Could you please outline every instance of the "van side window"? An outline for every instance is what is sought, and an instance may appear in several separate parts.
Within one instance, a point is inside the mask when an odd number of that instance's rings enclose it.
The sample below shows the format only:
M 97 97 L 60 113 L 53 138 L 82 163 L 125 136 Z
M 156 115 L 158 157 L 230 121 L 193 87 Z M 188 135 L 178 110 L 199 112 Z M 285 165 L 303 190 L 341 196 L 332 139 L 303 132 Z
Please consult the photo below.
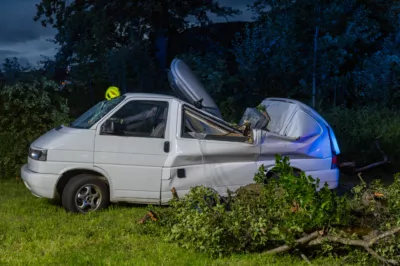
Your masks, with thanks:
M 102 130 L 102 134 L 123 136 L 159 138 L 164 138 L 166 129 L 168 109 L 168 102 L 160 101 L 140 101 L 134 100 L 127 103 L 123 106 L 106 121 L 103 125 L 103 127 L 113 127 L 109 129 Z
M 235 129 L 231 127 L 222 125 L 215 121 L 211 118 L 207 117 L 200 113 L 195 111 L 188 108 L 183 108 L 182 124 L 182 128 L 181 137 L 186 138 L 202 138 L 210 140 L 230 141 L 239 142 L 245 142 L 246 140 L 242 133 Z

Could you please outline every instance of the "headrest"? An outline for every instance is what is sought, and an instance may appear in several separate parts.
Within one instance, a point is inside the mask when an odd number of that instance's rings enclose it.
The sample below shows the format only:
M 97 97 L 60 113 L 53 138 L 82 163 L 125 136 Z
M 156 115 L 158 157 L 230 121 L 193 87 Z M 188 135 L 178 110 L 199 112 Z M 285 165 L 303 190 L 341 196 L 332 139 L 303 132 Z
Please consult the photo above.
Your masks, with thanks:
M 169 108 L 165 107 L 161 116 L 161 119 L 165 119 L 166 121 L 168 113 L 168 109 Z

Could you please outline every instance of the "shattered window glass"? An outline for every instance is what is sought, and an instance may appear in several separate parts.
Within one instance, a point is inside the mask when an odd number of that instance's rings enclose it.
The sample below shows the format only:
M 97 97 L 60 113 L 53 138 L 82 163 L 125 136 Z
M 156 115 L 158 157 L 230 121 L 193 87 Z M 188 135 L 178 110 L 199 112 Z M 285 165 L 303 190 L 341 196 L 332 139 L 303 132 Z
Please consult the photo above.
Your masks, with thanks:
M 229 131 L 225 130 L 214 125 L 208 121 L 197 116 L 191 112 L 189 111 L 185 111 L 185 125 L 191 132 L 207 134 L 208 135 L 225 135 L 229 133 Z
M 184 125 L 182 133 L 183 137 L 190 137 L 195 138 L 200 134 L 204 135 L 206 139 L 216 139 L 216 136 L 218 140 L 237 141 L 244 141 L 245 139 L 242 133 L 235 129 L 221 126 L 213 122 L 209 119 L 207 119 L 189 110 L 184 111 L 183 119 Z

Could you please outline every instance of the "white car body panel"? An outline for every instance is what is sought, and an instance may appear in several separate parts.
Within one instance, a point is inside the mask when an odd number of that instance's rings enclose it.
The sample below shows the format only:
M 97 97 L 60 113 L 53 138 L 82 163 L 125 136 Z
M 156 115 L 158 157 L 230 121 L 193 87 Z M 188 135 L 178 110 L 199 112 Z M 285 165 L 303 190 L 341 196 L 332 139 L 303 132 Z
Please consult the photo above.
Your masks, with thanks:
M 170 139 L 170 131 L 166 129 L 165 138 L 127 137 L 104 135 L 100 135 L 100 125 L 96 130 L 96 135 L 94 151 L 94 166 L 103 170 L 109 174 L 112 178 L 113 188 L 112 199 L 118 199 L 118 201 L 132 201 L 140 203 L 159 203 L 162 172 L 166 161 L 169 155 L 163 149 L 164 143 Z M 161 96 L 151 98 L 152 101 L 159 101 L 168 102 L 169 109 L 166 128 L 169 129 L 174 123 L 174 115 L 177 105 L 173 100 Z M 122 104 L 132 101 L 148 100 L 148 98 L 138 97 L 129 97 Z M 102 122 L 114 114 L 118 110 L 114 110 L 102 119 Z

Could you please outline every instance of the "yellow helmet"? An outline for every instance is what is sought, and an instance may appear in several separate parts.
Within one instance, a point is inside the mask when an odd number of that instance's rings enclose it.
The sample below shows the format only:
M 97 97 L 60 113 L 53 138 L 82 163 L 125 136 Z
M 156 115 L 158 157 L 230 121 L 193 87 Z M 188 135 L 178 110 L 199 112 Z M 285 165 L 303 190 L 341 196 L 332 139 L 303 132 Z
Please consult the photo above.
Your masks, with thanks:
M 119 97 L 121 94 L 119 88 L 115 86 L 112 86 L 108 88 L 105 94 L 105 98 L 108 100 L 110 100 L 114 98 Z

